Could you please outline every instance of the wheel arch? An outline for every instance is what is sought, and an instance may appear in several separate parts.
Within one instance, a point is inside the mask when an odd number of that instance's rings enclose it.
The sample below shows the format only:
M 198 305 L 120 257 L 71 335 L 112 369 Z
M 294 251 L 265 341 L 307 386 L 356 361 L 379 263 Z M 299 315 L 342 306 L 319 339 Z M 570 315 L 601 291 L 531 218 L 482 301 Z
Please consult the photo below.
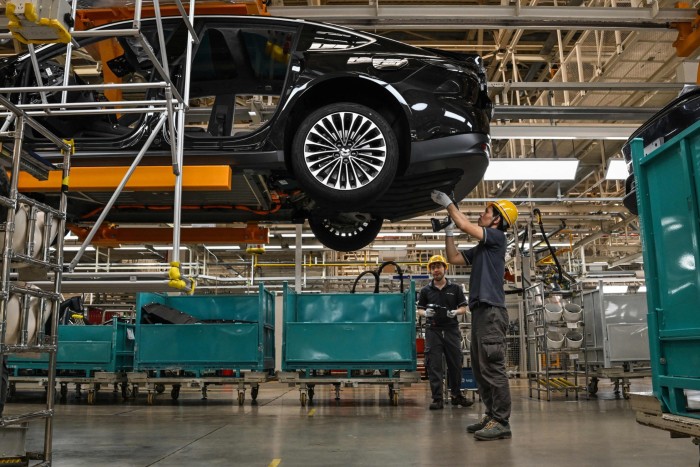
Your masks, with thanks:
M 410 128 L 406 112 L 394 94 L 375 81 L 354 76 L 345 76 L 327 79 L 314 85 L 298 99 L 288 117 L 284 132 L 284 142 L 285 162 L 289 171 L 293 173 L 291 162 L 292 143 L 297 129 L 301 124 L 305 116 L 323 106 L 337 102 L 351 102 L 366 106 L 380 113 L 390 124 L 397 138 L 400 158 L 397 171 L 400 175 L 406 170 L 409 164 L 411 143 Z

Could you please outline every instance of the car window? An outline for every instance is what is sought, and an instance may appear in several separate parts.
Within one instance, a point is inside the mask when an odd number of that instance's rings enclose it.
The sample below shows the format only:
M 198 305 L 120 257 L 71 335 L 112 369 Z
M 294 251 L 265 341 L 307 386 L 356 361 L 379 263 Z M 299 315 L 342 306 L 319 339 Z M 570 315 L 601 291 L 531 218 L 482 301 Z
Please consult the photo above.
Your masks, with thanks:
M 227 137 L 239 137 L 251 133 L 265 125 L 274 114 L 278 106 L 289 66 L 290 52 L 295 34 L 294 30 L 277 30 L 252 27 L 208 26 L 201 32 L 199 45 L 194 53 L 190 86 L 190 110 L 187 117 L 187 135 L 194 138 Z

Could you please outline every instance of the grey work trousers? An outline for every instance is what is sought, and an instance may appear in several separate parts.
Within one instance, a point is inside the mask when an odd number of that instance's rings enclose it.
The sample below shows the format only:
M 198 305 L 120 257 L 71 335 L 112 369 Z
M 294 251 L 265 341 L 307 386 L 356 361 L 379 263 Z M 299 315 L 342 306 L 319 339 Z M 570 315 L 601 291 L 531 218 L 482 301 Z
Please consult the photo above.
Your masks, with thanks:
M 508 314 L 506 309 L 485 304 L 481 304 L 472 310 L 472 339 L 470 348 L 473 371 L 481 398 L 485 406 L 485 414 L 501 422 L 508 422 L 511 412 L 511 398 L 508 379 L 505 367 L 506 335 L 508 323 Z
M 462 359 L 461 340 L 461 336 L 458 326 L 441 329 L 434 329 L 430 327 L 426 327 L 425 340 L 425 349 L 426 369 L 430 385 L 433 400 L 443 400 L 442 389 L 443 368 L 442 357 L 444 353 L 447 367 L 447 375 L 450 391 L 452 397 L 460 397 Z

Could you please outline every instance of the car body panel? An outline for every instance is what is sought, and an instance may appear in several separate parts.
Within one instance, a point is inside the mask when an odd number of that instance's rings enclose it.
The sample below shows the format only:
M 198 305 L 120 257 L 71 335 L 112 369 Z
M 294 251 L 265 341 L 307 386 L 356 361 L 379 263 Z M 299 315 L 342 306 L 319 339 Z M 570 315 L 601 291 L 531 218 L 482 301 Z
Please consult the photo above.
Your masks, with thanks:
M 397 139 L 399 163 L 389 185 L 378 191 L 378 196 L 354 208 L 375 218 L 400 220 L 438 209 L 428 195 L 433 188 L 443 189 L 462 199 L 479 183 L 488 164 L 490 142 L 489 131 L 492 105 L 486 94 L 486 78 L 479 56 L 422 49 L 384 38 L 331 25 L 296 20 L 262 17 L 208 16 L 195 18 L 194 26 L 202 41 L 194 48 L 189 105 L 186 120 L 184 164 L 229 165 L 233 170 L 231 193 L 184 193 L 182 222 L 286 221 L 304 219 L 319 209 L 324 216 L 342 215 L 308 196 L 291 167 L 292 141 L 303 118 L 326 103 L 362 104 L 385 118 Z M 75 137 L 77 151 L 72 163 L 76 166 L 102 166 L 129 165 L 159 118 L 157 113 L 135 118 L 116 113 L 103 116 L 39 118 L 63 138 Z M 168 221 L 172 216 L 172 193 L 152 193 L 148 196 L 123 192 L 107 219 L 113 222 Z M 123 38 L 117 42 L 123 53 L 103 65 L 127 78 L 152 82 L 161 80 L 135 43 Z M 182 93 L 184 84 L 183 48 L 187 29 L 175 18 L 163 19 L 171 77 Z M 93 221 L 112 192 L 89 192 L 73 196 L 68 211 L 74 221 Z M 32 85 L 34 78 L 26 55 L 0 60 L 0 79 L 5 87 Z M 37 55 L 46 84 L 60 84 L 62 76 L 60 46 L 37 48 Z M 163 130 L 143 159 L 142 165 L 170 165 L 171 159 L 168 131 Z M 26 139 L 27 146 L 49 160 L 58 160 L 59 154 L 30 130 Z M 145 19 L 141 29 L 159 54 L 153 21 Z M 69 94 L 69 101 L 87 101 L 101 97 L 88 92 Z M 82 52 L 84 57 L 102 45 L 90 38 Z M 163 99 L 156 88 L 139 97 L 143 99 Z M 21 103 L 38 102 L 37 93 L 19 96 Z M 72 82 L 84 81 L 71 69 Z M 127 23 L 118 23 L 101 28 L 120 28 Z

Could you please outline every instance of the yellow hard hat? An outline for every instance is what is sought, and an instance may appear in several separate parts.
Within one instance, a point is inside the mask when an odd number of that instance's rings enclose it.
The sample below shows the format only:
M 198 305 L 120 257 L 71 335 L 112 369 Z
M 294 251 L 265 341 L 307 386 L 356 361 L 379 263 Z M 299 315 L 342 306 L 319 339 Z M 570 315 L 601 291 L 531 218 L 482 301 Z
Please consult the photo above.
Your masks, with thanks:
M 441 255 L 433 255 L 429 260 L 429 261 L 427 266 L 429 270 L 433 264 L 438 263 L 442 263 L 447 269 L 448 264 L 449 264 L 445 258 Z
M 489 203 L 489 206 L 493 206 L 493 208 L 498 210 L 498 214 L 500 214 L 504 221 L 508 226 L 513 226 L 518 218 L 518 209 L 511 201 L 507 200 L 500 200 L 498 201 Z

